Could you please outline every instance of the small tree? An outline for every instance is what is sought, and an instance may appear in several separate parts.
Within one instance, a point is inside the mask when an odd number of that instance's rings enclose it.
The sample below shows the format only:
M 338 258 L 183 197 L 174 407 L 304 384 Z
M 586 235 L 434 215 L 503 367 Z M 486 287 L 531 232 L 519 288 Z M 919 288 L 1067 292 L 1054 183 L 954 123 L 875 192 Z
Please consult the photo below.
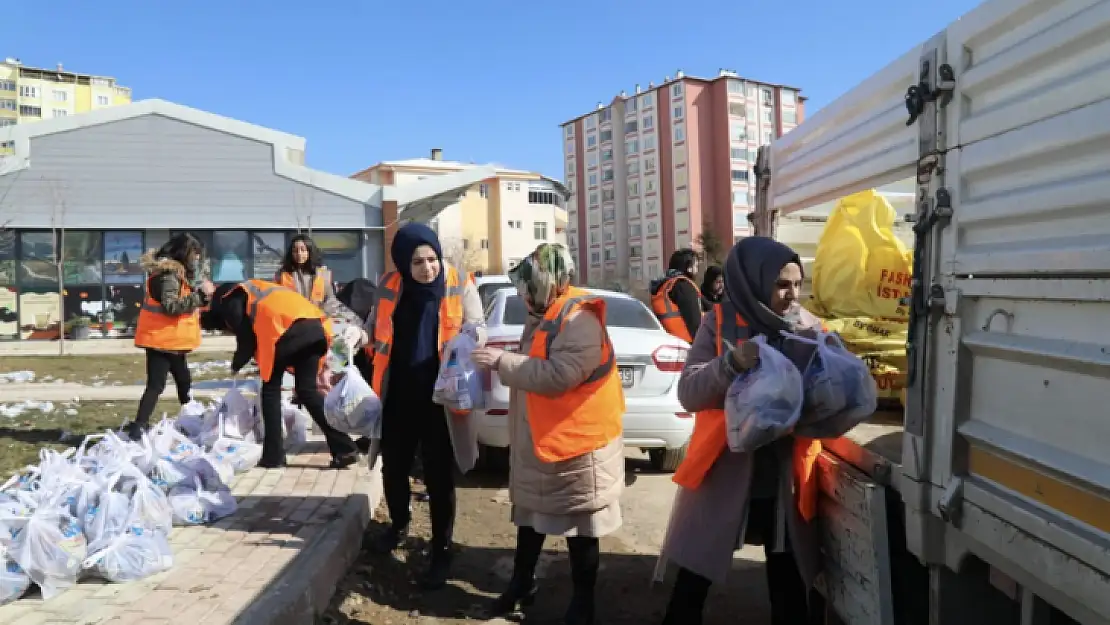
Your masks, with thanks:
M 66 355 L 65 321 L 66 316 L 64 292 L 65 239 L 65 221 L 67 209 L 67 200 L 65 190 L 56 181 L 52 181 L 47 184 L 51 194 L 51 228 L 59 301 L 59 355 Z
M 298 187 L 294 188 L 294 216 L 298 232 L 303 232 L 309 236 L 312 234 L 312 219 L 314 211 L 315 192 Z
M 458 270 L 462 272 L 471 272 L 483 269 L 480 265 L 479 260 L 479 251 L 472 240 L 463 238 L 452 238 L 445 241 L 443 245 L 443 253 L 444 259 Z
M 712 224 L 705 222 L 702 225 L 702 229 L 695 239 L 696 246 L 701 249 L 703 262 L 707 265 L 714 264 L 718 265 L 722 263 L 727 252 L 725 245 L 714 230 Z

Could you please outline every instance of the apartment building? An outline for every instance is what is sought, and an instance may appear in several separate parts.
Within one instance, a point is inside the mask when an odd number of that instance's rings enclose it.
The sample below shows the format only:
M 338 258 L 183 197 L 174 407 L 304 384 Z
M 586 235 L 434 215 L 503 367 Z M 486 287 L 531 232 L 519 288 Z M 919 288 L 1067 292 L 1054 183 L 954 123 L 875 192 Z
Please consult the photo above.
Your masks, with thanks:
M 60 63 L 53 69 L 36 68 L 23 65 L 17 58 L 7 58 L 0 62 L 0 127 L 72 115 L 131 102 L 131 89 L 118 85 L 114 78 L 66 71 Z M 0 154 L 11 154 L 13 145 L 0 144 Z
M 400 221 L 424 221 L 437 232 L 447 258 L 458 267 L 493 274 L 504 273 L 544 242 L 567 243 L 567 224 L 566 201 L 569 193 L 562 183 L 536 173 L 496 166 L 496 176 L 466 190 L 453 203 L 426 208 L 414 205 L 399 215 Z M 432 149 L 429 157 L 382 162 L 353 175 L 354 179 L 386 186 L 405 184 L 435 176 L 475 169 L 478 165 L 443 160 L 441 149 Z
M 623 91 L 607 105 L 599 103 L 596 110 L 561 124 L 566 182 L 571 194 L 567 207 L 569 244 L 578 264 L 580 280 L 592 285 L 623 283 L 638 289 L 664 273 L 667 260 L 675 249 L 696 246 L 706 228 L 725 245 L 751 233 L 748 216 L 754 205 L 756 149 L 795 127 L 804 118 L 804 99 L 797 88 L 747 79 L 723 69 L 716 78 L 691 77 L 681 72 L 643 90 L 638 84 L 631 95 Z

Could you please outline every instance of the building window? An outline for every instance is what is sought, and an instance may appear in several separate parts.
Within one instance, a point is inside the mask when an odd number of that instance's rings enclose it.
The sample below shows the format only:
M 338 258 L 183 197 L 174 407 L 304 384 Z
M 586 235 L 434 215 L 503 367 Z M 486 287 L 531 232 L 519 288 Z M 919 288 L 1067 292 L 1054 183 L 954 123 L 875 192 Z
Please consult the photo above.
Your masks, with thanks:
M 672 85 L 671 91 L 673 97 L 681 97 L 682 93 L 682 83 L 676 83 Z
M 734 182 L 744 182 L 748 181 L 749 177 L 749 172 L 746 170 L 737 170 L 733 169 L 731 172 L 731 177 Z
M 612 181 L 614 177 L 613 171 L 610 167 L 610 169 L 604 169 L 602 172 L 602 181 L 607 182 Z
M 16 100 L 12 99 L 0 99 L 0 110 L 17 111 L 18 107 Z
M 727 83 L 727 92 L 734 94 L 743 94 L 743 84 L 738 80 L 730 79 Z
M 538 190 L 528 190 L 528 200 L 530 204 L 534 204 L 553 205 L 557 206 L 561 204 L 558 197 L 554 192 Z
M 67 231 L 62 235 L 63 284 L 70 285 L 100 285 L 103 280 L 102 264 L 103 260 L 103 237 L 100 231 Z M 99 294 L 96 299 L 101 299 Z
M 676 106 L 674 109 L 674 113 L 673 118 L 676 120 L 681 120 L 683 117 L 684 107 L 680 106 Z
M 213 231 L 212 236 L 212 246 L 209 251 L 212 264 L 212 282 L 238 282 L 247 279 L 250 245 L 249 234 L 245 231 Z
M 490 246 L 489 245 L 489 240 L 484 238 L 480 240 L 480 248 L 484 250 L 488 250 Z
M 592 115 L 587 117 L 585 123 L 585 127 L 588 129 L 592 129 L 596 127 L 597 123 L 597 116 Z
M 20 262 L 19 281 L 21 285 L 33 287 L 57 287 L 57 269 L 55 265 L 55 235 L 50 232 L 35 232 L 25 231 L 20 233 Z M 44 327 L 58 320 L 54 319 L 41 324 L 37 319 L 34 325 Z
M 744 160 L 746 156 L 746 149 L 733 147 L 731 150 L 731 159 L 736 160 Z
M 568 141 L 566 145 L 566 151 L 568 155 L 573 155 L 576 150 L 574 141 Z
M 630 113 L 635 112 L 637 108 L 636 105 L 637 103 L 635 98 L 630 98 L 625 101 L 626 107 L 626 113 Z
M 277 276 L 282 264 L 286 247 L 286 233 L 279 231 L 272 231 L 268 232 L 252 232 L 250 236 L 251 244 L 251 273 L 254 279 L 272 280 Z
M 750 98 L 755 98 L 757 89 L 754 84 L 749 82 L 745 84 L 745 92 L 746 96 Z
M 773 140 L 773 131 L 768 129 L 763 132 L 763 138 L 762 145 L 769 145 Z
M 796 96 L 795 92 L 788 89 L 781 89 L 780 92 L 781 105 L 794 106 L 796 103 Z
M 602 130 L 599 134 L 601 143 L 602 142 L 612 141 L 612 129 Z
M 323 260 L 331 272 L 333 280 L 337 282 L 347 282 L 364 276 L 362 246 L 362 236 L 360 232 L 314 232 L 311 236 L 322 254 Z
M 601 159 L 603 163 L 611 161 L 613 158 L 613 153 L 611 149 L 604 149 L 601 154 Z
M 768 88 L 762 88 L 762 102 L 764 105 L 773 106 L 774 102 L 772 89 Z
M 768 124 L 773 122 L 773 111 L 767 109 L 763 109 L 761 117 L 763 122 Z
M 642 253 L 640 245 L 631 245 L 629 249 L 629 254 L 630 258 L 637 259 L 641 258 Z M 639 227 L 637 225 L 637 232 L 635 236 L 640 236 L 638 231 Z
M 674 126 L 674 141 L 679 142 L 685 140 L 685 133 L 683 125 L 679 124 Z
M 20 96 L 27 98 L 38 98 L 39 96 L 38 88 L 34 86 L 26 85 L 20 86 Z
M 594 154 L 590 154 L 587 159 L 587 164 L 589 168 L 596 168 L 598 163 L 597 156 Z
M 645 151 L 655 149 L 656 145 L 656 139 L 654 134 L 650 135 L 646 135 L 643 140 L 643 146 Z
M 627 166 L 627 172 L 629 176 L 632 176 L 638 174 L 639 168 L 639 163 L 638 159 L 628 163 Z
M 738 191 L 734 190 L 732 196 L 732 203 L 735 205 L 747 205 L 747 192 L 743 191 Z
M 655 164 L 655 157 L 646 157 L 644 160 L 644 172 L 651 172 L 656 169 Z
M 653 116 L 645 116 L 642 120 L 642 129 L 646 131 L 653 127 Z
M 747 152 L 747 160 L 751 163 L 755 163 L 757 159 L 757 150 L 753 149 L 749 149 Z
M 639 182 L 630 182 L 627 186 L 628 191 L 628 195 L 634 197 L 639 195 Z
M 624 132 L 627 133 L 634 133 L 638 131 L 638 123 L 636 120 L 632 120 L 625 123 Z
M 647 221 L 647 233 L 650 235 L 654 235 L 658 233 L 658 225 L 656 221 Z
M 611 120 L 612 111 L 610 108 L 606 108 L 599 113 L 600 121 L 603 123 L 607 122 Z
M 64 117 L 68 117 L 68 111 L 63 109 L 52 109 L 52 116 L 55 118 Z
M 634 155 L 638 153 L 638 140 L 631 140 L 627 141 L 625 147 L 627 155 Z
M 645 213 L 649 216 L 655 213 L 657 204 L 655 199 L 647 199 L 645 202 Z
M 595 207 L 598 203 L 598 194 L 595 192 L 589 194 L 589 204 Z
M 592 251 L 590 255 L 590 260 L 592 265 L 598 265 L 600 262 L 600 251 Z
M 615 209 L 610 208 L 603 211 L 603 221 L 608 222 L 615 222 Z
M 0 80 L 0 91 L 16 91 L 16 85 L 14 81 L 8 80 Z
M 596 173 L 591 173 L 588 177 L 588 182 L 589 186 L 596 186 L 598 182 L 597 175 Z
M 66 102 L 68 99 L 68 92 L 61 90 L 53 90 L 52 93 L 53 100 L 57 102 Z
M 641 236 L 641 225 L 637 223 L 635 224 L 630 224 L 629 229 L 629 237 L 637 237 Z
M 592 134 L 587 136 L 587 147 L 591 148 L 597 146 L 597 136 Z
M 42 117 L 42 111 L 41 107 L 36 106 L 20 105 L 19 110 L 20 116 Z
M 745 126 L 738 124 L 730 125 L 730 140 L 733 142 L 743 142 L 747 140 L 747 134 Z
M 640 217 L 640 207 L 639 202 L 633 201 L 628 204 L 628 213 L 630 217 Z
M 479 196 L 482 198 L 489 198 L 489 188 L 488 184 L 483 183 L 479 185 Z
M 573 125 L 569 125 L 565 126 L 565 135 L 567 139 L 573 138 L 574 134 L 574 129 Z
M 746 105 L 742 103 L 738 102 L 730 102 L 729 105 L 729 115 L 737 117 L 746 117 Z
M 792 124 L 797 124 L 797 119 L 796 110 L 792 109 L 787 110 L 782 110 L 782 119 L 783 123 Z

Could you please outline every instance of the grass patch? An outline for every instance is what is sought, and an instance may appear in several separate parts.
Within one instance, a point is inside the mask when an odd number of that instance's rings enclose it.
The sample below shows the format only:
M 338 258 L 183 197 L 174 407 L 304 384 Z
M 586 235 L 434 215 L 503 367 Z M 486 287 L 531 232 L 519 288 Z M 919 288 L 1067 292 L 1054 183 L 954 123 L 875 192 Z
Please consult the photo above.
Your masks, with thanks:
M 60 450 L 79 445 L 86 435 L 116 429 L 125 421 L 131 420 L 138 404 L 137 400 L 123 401 L 73 402 L 55 402 L 49 412 L 31 408 L 18 415 L 10 417 L 0 415 L 0 483 L 27 465 L 38 463 L 39 451 L 43 447 Z M 165 413 L 175 415 L 181 407 L 176 401 L 160 401 L 151 420 L 155 422 Z
M 56 380 L 87 385 L 124 385 L 145 384 L 146 359 L 144 352 L 136 352 L 127 354 L 50 356 L 6 356 L 0 360 L 0 374 L 21 371 L 32 371 L 35 375 L 35 382 L 51 382 Z M 200 381 L 231 378 L 229 367 L 221 365 L 231 360 L 232 352 L 205 352 L 192 354 L 188 357 L 194 381 Z

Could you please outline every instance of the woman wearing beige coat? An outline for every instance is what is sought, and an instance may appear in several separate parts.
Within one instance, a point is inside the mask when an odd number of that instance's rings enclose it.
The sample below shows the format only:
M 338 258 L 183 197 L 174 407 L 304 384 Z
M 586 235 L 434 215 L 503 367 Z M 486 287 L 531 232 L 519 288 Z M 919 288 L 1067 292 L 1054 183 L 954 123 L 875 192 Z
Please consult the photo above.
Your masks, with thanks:
M 574 297 L 589 295 L 570 286 L 574 265 L 565 247 L 545 243 L 509 274 L 530 310 L 518 353 L 485 348 L 474 351 L 473 361 L 498 373 L 503 384 L 511 389 L 509 414 L 511 445 L 510 495 L 513 521 L 518 531 L 513 575 L 508 588 L 490 607 L 494 616 L 509 613 L 520 604 L 530 604 L 535 592 L 534 572 L 546 535 L 566 536 L 572 571 L 573 595 L 564 623 L 576 625 L 594 623 L 594 596 L 599 560 L 599 538 L 621 527 L 619 499 L 624 483 L 623 442 L 620 435 L 620 419 L 625 406 L 618 378 L 614 385 L 604 372 L 611 345 L 602 320 L 589 308 L 575 306 Z M 583 437 L 595 441 L 592 451 L 557 461 L 543 461 L 545 445 L 540 440 L 555 420 L 530 414 L 527 405 L 539 396 L 551 402 L 579 402 L 591 397 L 590 417 L 582 426 Z M 537 331 L 551 336 L 546 358 L 530 356 Z M 552 323 L 544 320 L 550 308 L 553 315 L 562 311 L 572 311 Z

